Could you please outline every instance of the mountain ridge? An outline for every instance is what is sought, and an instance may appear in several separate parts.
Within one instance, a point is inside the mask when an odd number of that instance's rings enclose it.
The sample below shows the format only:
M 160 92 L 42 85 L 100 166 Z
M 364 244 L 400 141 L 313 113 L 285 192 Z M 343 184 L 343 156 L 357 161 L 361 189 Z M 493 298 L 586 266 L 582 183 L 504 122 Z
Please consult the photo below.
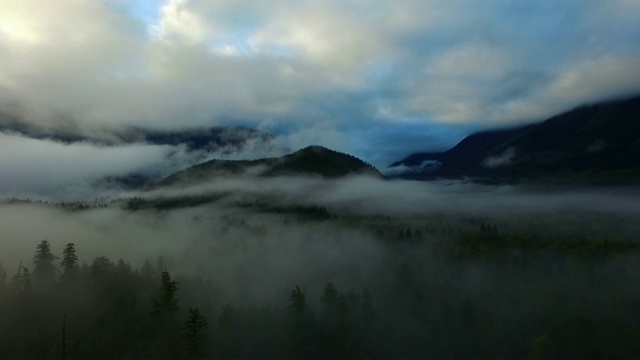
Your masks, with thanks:
M 452 148 L 442 153 L 424 153 L 412 154 L 389 167 L 405 166 L 413 169 L 395 176 L 395 177 L 428 180 L 439 178 L 470 178 L 483 182 L 512 182 L 529 181 L 562 182 L 579 182 L 597 184 L 640 184 L 640 95 L 623 99 L 581 106 L 549 118 L 541 122 L 513 128 L 492 130 L 471 134 Z M 438 161 L 437 165 L 422 168 L 418 165 L 428 160 Z
M 281 157 L 252 160 L 211 160 L 193 166 L 162 179 L 155 185 L 163 187 L 178 184 L 196 183 L 222 177 L 230 177 L 247 175 L 259 177 L 290 176 L 321 176 L 327 178 L 336 178 L 351 175 L 366 175 L 384 178 L 382 174 L 373 166 L 354 156 L 336 151 L 317 145 L 311 145 Z

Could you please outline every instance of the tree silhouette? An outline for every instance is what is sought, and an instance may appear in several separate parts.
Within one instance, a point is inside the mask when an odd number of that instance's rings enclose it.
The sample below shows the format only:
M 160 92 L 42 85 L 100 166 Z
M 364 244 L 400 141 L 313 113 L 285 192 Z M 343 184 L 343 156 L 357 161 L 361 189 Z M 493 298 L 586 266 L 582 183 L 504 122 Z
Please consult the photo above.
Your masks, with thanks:
M 189 315 L 183 327 L 184 333 L 183 337 L 185 341 L 186 355 L 189 358 L 195 358 L 202 357 L 204 353 L 203 348 L 203 340 L 206 336 L 206 332 L 207 320 L 202 316 L 198 307 L 193 308 L 189 308 Z
M 151 354 L 155 357 L 165 357 L 174 358 L 179 357 L 181 352 L 180 333 L 180 324 L 177 319 L 177 315 L 179 310 L 176 294 L 178 282 L 171 279 L 169 272 L 165 271 L 161 275 L 161 282 L 159 287 L 156 292 L 156 296 L 152 300 L 152 314 L 153 319 L 149 333 L 153 337 Z
M 63 260 L 61 261 L 62 273 L 64 277 L 71 277 L 75 276 L 78 272 L 78 258 L 76 254 L 75 243 L 68 243 L 63 251 Z
M 42 240 L 36 247 L 36 252 L 33 259 L 34 268 L 33 273 L 33 278 L 34 282 L 37 287 L 44 287 L 52 285 L 56 277 L 56 266 L 54 262 L 57 258 L 56 256 L 51 253 L 49 240 Z
M 178 300 L 175 295 L 179 282 L 172 280 L 168 271 L 163 271 L 161 277 L 161 284 L 158 290 L 158 294 L 153 300 L 153 315 L 159 317 L 172 316 L 178 313 Z

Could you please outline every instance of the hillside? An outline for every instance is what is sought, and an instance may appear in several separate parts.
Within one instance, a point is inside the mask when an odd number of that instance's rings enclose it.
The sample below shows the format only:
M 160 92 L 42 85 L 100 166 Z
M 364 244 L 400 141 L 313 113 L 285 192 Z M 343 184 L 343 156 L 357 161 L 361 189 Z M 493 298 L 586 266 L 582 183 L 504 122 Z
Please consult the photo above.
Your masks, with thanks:
M 263 177 L 282 176 L 314 175 L 329 178 L 333 178 L 357 174 L 382 177 L 379 171 L 372 166 L 353 156 L 328 149 L 321 146 L 310 146 L 279 158 L 270 158 L 255 160 L 211 160 L 186 169 L 159 181 L 158 186 L 167 186 L 182 183 L 195 183 L 209 180 L 217 177 L 250 176 L 259 176 Z
M 473 134 L 464 139 L 452 149 L 442 153 L 414 154 L 391 165 L 413 167 L 413 172 L 402 173 L 401 177 L 421 179 L 470 177 L 480 181 L 495 182 L 540 181 L 559 183 L 618 184 L 634 184 L 640 181 L 640 96 L 629 99 L 584 106 L 550 118 L 543 122 L 511 129 L 504 129 Z M 437 161 L 437 166 L 421 166 L 428 160 Z

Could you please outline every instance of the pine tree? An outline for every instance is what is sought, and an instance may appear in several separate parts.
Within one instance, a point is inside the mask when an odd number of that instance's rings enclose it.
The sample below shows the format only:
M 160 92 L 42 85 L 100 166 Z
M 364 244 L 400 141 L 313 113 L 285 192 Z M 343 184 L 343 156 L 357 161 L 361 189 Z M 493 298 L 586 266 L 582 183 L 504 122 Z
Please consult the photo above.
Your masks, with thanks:
M 189 308 L 189 315 L 183 327 L 184 333 L 183 337 L 185 341 L 186 351 L 186 356 L 189 358 L 195 358 L 202 357 L 204 353 L 203 348 L 203 340 L 206 336 L 206 332 L 207 320 L 202 316 L 198 307 L 194 308 Z
M 153 300 L 153 315 L 161 317 L 175 315 L 178 311 L 178 300 L 175 296 L 179 282 L 172 280 L 168 271 L 163 271 L 161 278 L 161 284 L 158 290 L 158 294 Z
M 64 277 L 71 277 L 75 276 L 78 272 L 78 258 L 76 254 L 75 243 L 68 243 L 63 251 L 63 260 L 61 261 L 62 273 Z
M 33 273 L 33 278 L 35 285 L 41 288 L 44 287 L 50 286 L 54 283 L 56 276 L 56 266 L 54 262 L 57 258 L 56 256 L 51 253 L 49 240 L 43 240 L 36 246 L 36 252 L 33 259 L 34 268 Z
M 296 323 L 302 321 L 306 316 L 306 297 L 298 285 L 291 293 L 289 299 L 289 311 L 292 317 Z
M 169 272 L 163 271 L 161 277 L 161 282 L 156 294 L 152 301 L 153 308 L 152 313 L 154 320 L 151 325 L 153 326 L 149 334 L 154 338 L 150 355 L 153 357 L 163 357 L 174 358 L 179 357 L 181 352 L 180 333 L 180 324 L 177 318 L 179 309 L 176 294 L 179 282 L 172 280 Z

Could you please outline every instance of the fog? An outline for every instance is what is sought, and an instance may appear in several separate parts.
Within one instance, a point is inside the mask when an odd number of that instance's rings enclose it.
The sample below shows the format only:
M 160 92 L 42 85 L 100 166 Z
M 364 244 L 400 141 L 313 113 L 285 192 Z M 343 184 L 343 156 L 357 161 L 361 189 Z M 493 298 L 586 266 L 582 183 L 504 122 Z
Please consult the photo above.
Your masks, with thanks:
M 599 187 L 592 188 L 516 186 L 508 185 L 493 186 L 453 180 L 431 181 L 387 180 L 363 176 L 355 176 L 332 180 L 315 177 L 284 177 L 266 178 L 246 177 L 218 177 L 204 184 L 188 184 L 178 188 L 164 188 L 142 193 L 130 193 L 129 196 L 141 196 L 149 198 L 165 197 L 198 196 L 211 193 L 233 194 L 232 198 L 253 197 L 268 197 L 272 201 L 322 205 L 337 211 L 341 209 L 366 214 L 378 214 L 404 216 L 417 215 L 434 212 L 479 214 L 504 216 L 516 214 L 573 211 L 582 211 L 623 215 L 632 215 L 640 213 L 640 204 L 637 200 L 640 195 L 640 187 L 613 188 Z
M 133 211 L 125 209 L 126 200 L 117 201 L 107 207 L 73 212 L 45 204 L 6 204 L 0 206 L 0 248 L 0 262 L 11 271 L 21 262 L 29 266 L 35 246 L 40 240 L 48 239 L 58 257 L 65 243 L 76 243 L 80 260 L 89 263 L 96 257 L 103 255 L 115 260 L 122 258 L 139 267 L 146 259 L 154 262 L 161 256 L 173 271 L 186 274 L 201 274 L 223 289 L 228 301 L 274 299 L 281 289 L 300 283 L 321 285 L 329 279 L 348 287 L 373 281 L 380 265 L 389 258 L 384 246 L 366 226 L 353 226 L 341 219 L 353 216 L 383 216 L 392 219 L 392 226 L 420 227 L 435 218 L 454 223 L 470 216 L 489 223 L 521 221 L 530 226 L 550 225 L 556 230 L 580 228 L 589 218 L 604 222 L 597 231 L 604 233 L 615 231 L 617 235 L 632 236 L 640 229 L 633 220 L 640 212 L 640 189 L 576 189 L 570 190 L 528 189 L 512 186 L 489 186 L 458 182 L 389 181 L 368 177 L 354 177 L 332 180 L 311 177 L 245 178 L 221 178 L 202 184 L 122 194 L 122 199 L 138 197 L 152 201 L 219 194 L 214 202 L 193 207 L 178 207 L 167 210 L 148 209 Z M 294 206 L 322 206 L 339 219 L 328 221 L 302 221 L 293 214 L 280 214 L 240 205 L 253 203 L 279 207 Z
M 139 302 L 134 313 L 119 315 L 129 325 L 146 319 L 159 275 L 144 275 L 147 259 L 153 272 L 168 271 L 178 280 L 180 307 L 201 306 L 210 321 L 211 340 L 207 350 L 220 356 L 252 357 L 284 351 L 292 355 L 289 317 L 291 290 L 299 286 L 306 295 L 314 333 L 305 338 L 316 346 L 340 346 L 342 340 L 321 335 L 334 328 L 327 321 L 327 283 L 331 282 L 351 305 L 352 319 L 359 343 L 349 350 L 326 350 L 342 354 L 364 353 L 382 356 L 451 357 L 475 355 L 521 357 L 537 349 L 536 341 L 544 341 L 544 353 L 576 358 L 609 353 L 613 346 L 623 354 L 636 354 L 628 342 L 612 345 L 600 331 L 615 322 L 618 336 L 633 329 L 626 321 L 636 309 L 634 300 L 640 296 L 632 285 L 640 280 L 634 269 L 639 260 L 639 188 L 555 188 L 481 185 L 457 181 L 417 182 L 357 176 L 338 179 L 311 177 L 258 177 L 259 169 L 251 169 L 240 177 L 222 176 L 197 184 L 179 184 L 143 192 L 123 192 L 116 197 L 87 202 L 89 208 L 50 203 L 4 202 L 0 207 L 0 262 L 11 280 L 21 266 L 33 267 L 36 244 L 47 238 L 59 263 L 65 244 L 75 243 L 83 277 L 72 285 L 81 296 L 96 296 L 92 302 L 81 302 L 84 313 L 59 306 L 48 315 L 51 335 L 42 344 L 55 340 L 57 317 L 62 310 L 71 314 L 73 323 L 88 326 L 78 352 L 87 357 L 111 343 L 93 343 L 113 332 L 112 327 L 94 328 L 91 319 L 122 310 L 121 296 L 132 296 Z M 368 289 L 378 316 L 376 330 L 365 330 L 357 309 L 364 289 Z M 100 277 L 98 255 L 125 262 L 112 267 L 113 284 Z M 220 334 L 230 311 L 236 328 L 234 341 Z M 126 354 L 153 354 L 152 349 L 138 350 L 133 346 Z M 156 329 L 156 343 L 164 344 L 162 332 Z M 240 348 L 224 348 L 230 342 Z M 587 342 L 591 347 L 572 346 Z M 37 295 L 38 302 L 50 298 Z
M 118 196 L 118 189 L 106 181 L 112 177 L 121 177 L 133 174 L 143 174 L 153 178 L 166 176 L 198 163 L 212 159 L 236 160 L 257 158 L 282 155 L 282 149 L 271 142 L 256 138 L 250 138 L 242 142 L 219 147 L 214 150 L 189 150 L 185 144 L 177 145 L 156 145 L 144 143 L 120 144 L 116 146 L 107 146 L 87 141 L 68 144 L 46 139 L 35 139 L 15 134 L 0 132 L 0 197 L 12 197 L 53 200 L 62 201 L 82 201 L 98 196 Z M 106 183 L 109 187 L 95 185 L 100 182 Z

